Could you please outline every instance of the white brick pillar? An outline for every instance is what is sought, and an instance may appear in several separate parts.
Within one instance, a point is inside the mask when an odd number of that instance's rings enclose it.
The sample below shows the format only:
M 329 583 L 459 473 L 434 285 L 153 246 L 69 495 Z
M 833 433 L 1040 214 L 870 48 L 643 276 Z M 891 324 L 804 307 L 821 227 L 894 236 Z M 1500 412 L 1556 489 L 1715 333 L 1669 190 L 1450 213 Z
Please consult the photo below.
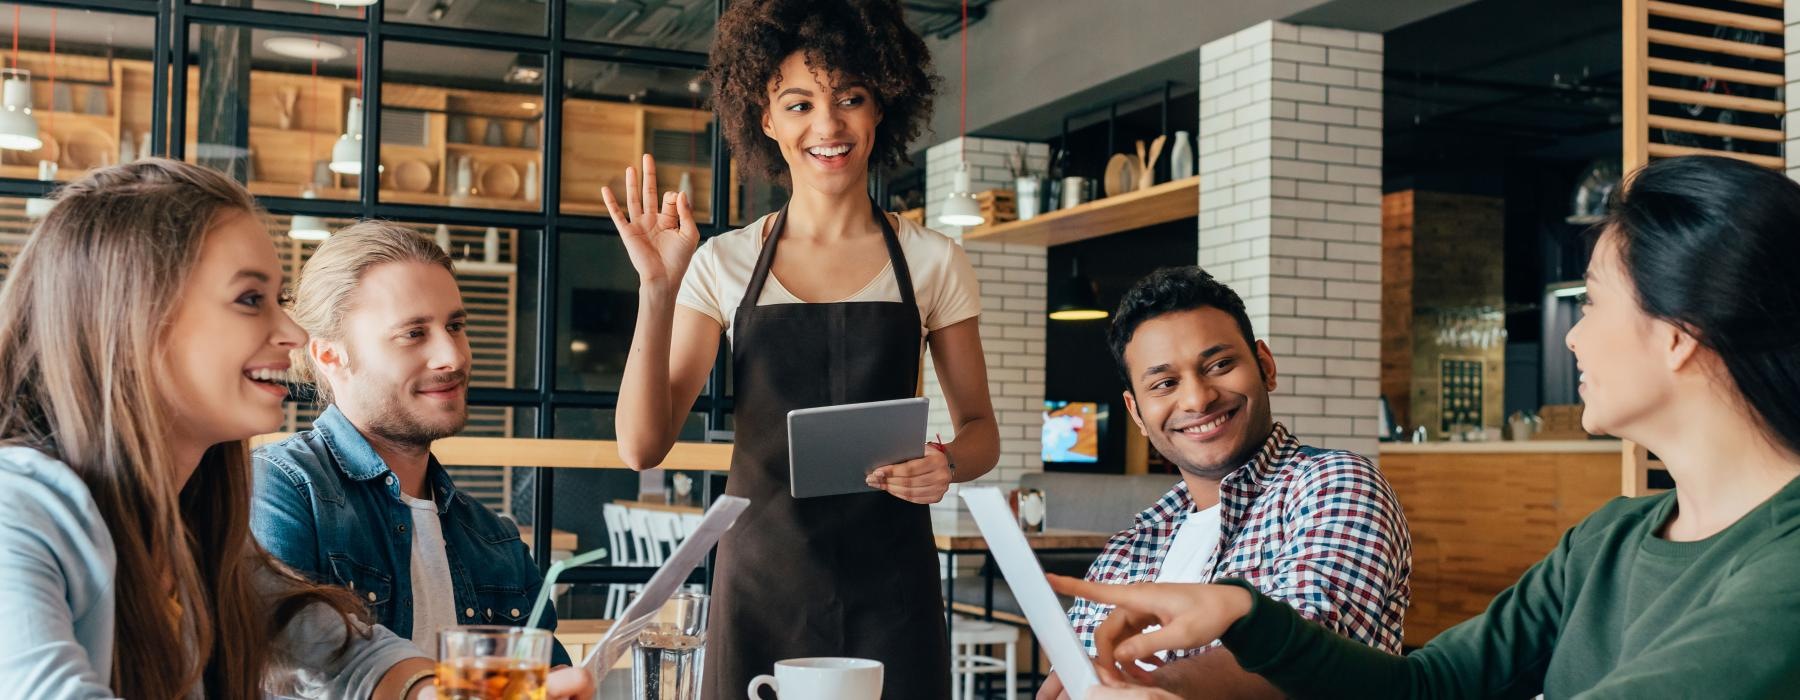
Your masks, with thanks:
M 1042 470 L 1039 434 L 1044 392 L 1047 249 L 1040 246 L 973 242 L 965 246 L 980 282 L 983 312 L 980 325 L 990 389 L 1001 441 L 1000 458 L 994 470 L 980 482 L 1011 488 L 1025 472 Z M 926 158 L 927 226 L 961 240 L 962 228 L 937 224 L 935 219 L 949 190 L 966 141 L 973 192 L 1015 187 L 1005 160 L 1025 145 L 1028 164 L 1034 172 L 1043 173 L 1048 161 L 1048 144 L 995 139 L 960 138 L 928 148 Z M 932 399 L 930 430 L 951 436 L 951 422 L 942 391 L 928 355 L 924 380 L 925 394 Z
M 1204 45 L 1201 50 L 1199 263 L 1242 296 L 1256 331 L 1270 345 L 1278 365 L 1281 385 L 1272 397 L 1275 416 L 1310 445 L 1352 450 L 1374 458 L 1377 452 L 1380 340 L 1382 97 L 1382 35 L 1268 21 Z
M 1785 69 L 1787 84 L 1784 93 L 1786 104 L 1785 126 L 1787 138 L 1783 150 L 1787 165 L 1786 172 L 1792 178 L 1800 180 L 1800 0 L 1786 0 L 1784 9 L 1786 58 Z

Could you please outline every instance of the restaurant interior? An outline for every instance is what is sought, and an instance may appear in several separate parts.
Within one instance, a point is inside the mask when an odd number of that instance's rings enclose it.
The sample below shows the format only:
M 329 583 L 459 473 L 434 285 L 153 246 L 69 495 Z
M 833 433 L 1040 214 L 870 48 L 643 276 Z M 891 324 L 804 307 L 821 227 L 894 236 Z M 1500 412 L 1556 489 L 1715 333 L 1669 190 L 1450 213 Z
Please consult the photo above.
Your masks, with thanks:
M 888 209 L 958 239 L 982 282 L 982 336 L 1000 438 L 999 466 L 975 483 L 1035 501 L 1044 528 L 1028 537 L 1044 570 L 1080 576 L 1111 537 L 1174 484 L 1179 472 L 1133 425 L 1107 344 L 1107 318 L 1133 283 L 1162 266 L 1199 264 L 1240 290 L 1260 333 L 1283 363 L 1273 416 L 1310 444 L 1367 454 L 1392 486 L 1412 531 L 1412 578 L 1404 644 L 1411 649 L 1480 611 L 1573 525 L 1609 499 L 1670 488 L 1654 454 L 1581 429 L 1574 357 L 1560 339 L 1579 317 L 1587 234 L 1623 173 L 1655 157 L 1716 152 L 1783 170 L 1788 65 L 1782 3 L 1738 0 L 1156 0 L 1121 4 L 1058 0 L 908 0 L 907 21 L 927 40 L 941 84 L 935 113 L 907 163 L 874 173 L 871 194 Z M 363 218 L 402 222 L 450 253 L 467 307 L 473 358 L 468 429 L 433 448 L 460 488 L 517 524 L 540 569 L 584 551 L 608 550 L 600 561 L 562 571 L 553 597 L 560 641 L 581 659 L 726 491 L 736 427 L 730 362 L 719 362 L 661 467 L 636 473 L 618 456 L 613 423 L 637 309 L 638 281 L 600 197 L 643 152 L 656 156 L 659 189 L 689 194 L 704 239 L 736 229 L 781 206 L 788 192 L 732 159 L 701 78 L 724 0 L 204 0 L 29 0 L 5 7 L 7 109 L 27 101 L 39 146 L 0 151 L 0 276 L 4 276 L 57 186 L 97 168 L 159 154 L 219 169 L 244 184 L 268 212 L 269 233 L 291 277 L 333 231 Z M 960 697 L 1032 697 L 1049 661 L 954 491 L 932 510 Z M 309 427 L 321 408 L 296 385 L 283 427 L 258 445 Z M 930 431 L 949 434 L 936 376 L 926 367 L 921 394 L 933 398 Z M 943 224 L 958 193 L 979 204 L 977 225 Z M 713 585 L 710 562 L 687 579 L 700 592 Z

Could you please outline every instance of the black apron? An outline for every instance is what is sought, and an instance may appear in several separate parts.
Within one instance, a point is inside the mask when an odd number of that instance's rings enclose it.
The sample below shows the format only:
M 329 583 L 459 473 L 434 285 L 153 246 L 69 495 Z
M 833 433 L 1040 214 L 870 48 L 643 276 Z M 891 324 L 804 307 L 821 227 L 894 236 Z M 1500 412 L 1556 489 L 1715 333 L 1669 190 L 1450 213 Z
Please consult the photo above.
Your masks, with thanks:
M 949 648 L 928 507 L 879 492 L 795 500 L 790 494 L 786 418 L 791 409 L 916 397 L 921 363 L 920 317 L 909 272 L 896 232 L 873 202 L 902 298 L 901 302 L 790 303 L 758 306 L 784 228 L 786 208 L 776 215 L 743 299 L 734 316 L 732 349 L 735 390 L 736 439 L 726 493 L 751 499 L 751 505 L 721 541 L 716 564 L 703 696 L 709 700 L 742 699 L 753 676 L 772 673 L 775 662 L 791 658 L 833 656 L 868 658 L 884 663 L 884 700 L 939 700 L 950 697 Z

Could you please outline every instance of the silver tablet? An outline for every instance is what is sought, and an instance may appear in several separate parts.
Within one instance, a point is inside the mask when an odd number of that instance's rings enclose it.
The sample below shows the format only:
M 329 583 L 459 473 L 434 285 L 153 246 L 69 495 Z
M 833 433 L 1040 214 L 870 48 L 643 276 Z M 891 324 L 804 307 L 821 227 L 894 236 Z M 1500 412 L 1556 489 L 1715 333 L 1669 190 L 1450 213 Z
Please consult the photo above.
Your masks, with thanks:
M 928 398 L 903 399 L 792 410 L 788 414 L 790 465 L 790 492 L 795 499 L 877 491 L 866 484 L 867 474 L 880 467 L 923 457 L 928 410 Z

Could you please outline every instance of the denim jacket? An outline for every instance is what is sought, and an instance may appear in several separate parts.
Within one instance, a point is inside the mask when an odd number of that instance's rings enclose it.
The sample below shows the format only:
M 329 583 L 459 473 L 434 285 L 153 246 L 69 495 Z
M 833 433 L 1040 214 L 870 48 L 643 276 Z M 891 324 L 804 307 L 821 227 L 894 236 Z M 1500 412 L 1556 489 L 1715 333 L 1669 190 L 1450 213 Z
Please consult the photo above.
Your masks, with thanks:
M 375 450 L 335 405 L 318 416 L 313 428 L 254 451 L 256 485 L 250 524 L 257 538 L 274 556 L 316 581 L 348 587 L 366 604 L 384 627 L 409 636 L 413 627 L 411 560 L 413 514 L 401 499 L 398 480 Z M 451 478 L 433 456 L 426 471 L 437 503 L 453 586 L 458 625 L 524 625 L 543 580 L 516 527 L 456 488 Z M 554 606 L 547 608 L 539 627 L 556 629 Z M 553 650 L 553 665 L 571 663 L 559 642 Z M 435 657 L 436 640 L 415 640 L 422 649 Z

